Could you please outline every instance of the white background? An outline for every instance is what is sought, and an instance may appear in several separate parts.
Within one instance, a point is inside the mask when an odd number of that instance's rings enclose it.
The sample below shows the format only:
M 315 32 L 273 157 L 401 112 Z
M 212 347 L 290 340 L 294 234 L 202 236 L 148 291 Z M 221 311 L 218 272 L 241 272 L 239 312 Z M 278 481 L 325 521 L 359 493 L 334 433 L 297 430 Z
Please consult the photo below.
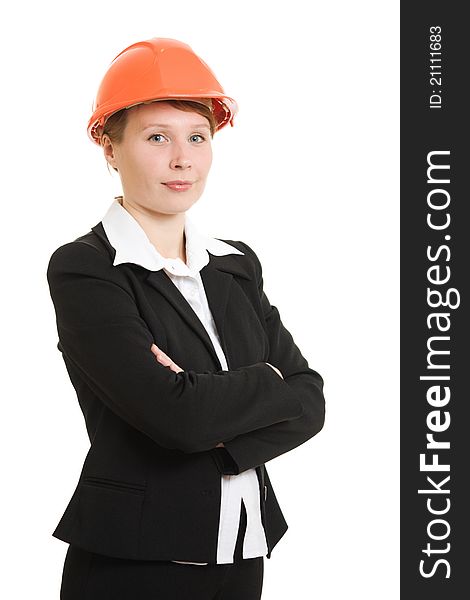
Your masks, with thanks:
M 55 316 L 46 280 L 47 262 L 55 248 L 88 232 L 102 217 L 120 188 L 117 174 L 109 174 L 101 150 L 87 139 L 86 127 L 97 86 L 114 56 L 129 44 L 153 37 L 170 37 L 186 42 L 211 66 L 226 92 L 238 101 L 240 109 L 233 128 L 227 126 L 213 138 L 214 161 L 205 192 L 190 213 L 214 237 L 247 241 L 263 263 L 265 290 L 307 360 L 324 377 L 327 417 L 323 432 L 306 443 L 266 465 L 289 528 L 265 564 L 263 600 L 295 598 L 386 600 L 399 598 L 399 430 L 399 215 L 398 2 L 347 1 L 325 2 L 207 2 L 110 1 L 71 4 L 47 1 L 23 3 L 3 13 L 1 34 L 2 58 L 2 306 L 3 357 L 2 498 L 2 546 L 8 552 L 2 563 L 2 598 L 57 598 L 67 544 L 50 536 L 74 491 L 89 444 L 84 420 L 56 344 Z

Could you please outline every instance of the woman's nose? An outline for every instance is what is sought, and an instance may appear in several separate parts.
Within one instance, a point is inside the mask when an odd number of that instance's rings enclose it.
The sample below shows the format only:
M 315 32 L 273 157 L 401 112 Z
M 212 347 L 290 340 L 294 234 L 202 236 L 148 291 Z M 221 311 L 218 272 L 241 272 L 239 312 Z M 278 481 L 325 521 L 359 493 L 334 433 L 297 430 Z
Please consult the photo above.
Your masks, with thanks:
M 176 158 L 172 160 L 170 164 L 171 168 L 186 168 L 190 166 L 191 164 L 190 160 L 185 158 Z
M 187 168 L 191 165 L 191 161 L 188 154 L 181 145 L 175 145 L 173 155 L 170 164 L 170 168 Z

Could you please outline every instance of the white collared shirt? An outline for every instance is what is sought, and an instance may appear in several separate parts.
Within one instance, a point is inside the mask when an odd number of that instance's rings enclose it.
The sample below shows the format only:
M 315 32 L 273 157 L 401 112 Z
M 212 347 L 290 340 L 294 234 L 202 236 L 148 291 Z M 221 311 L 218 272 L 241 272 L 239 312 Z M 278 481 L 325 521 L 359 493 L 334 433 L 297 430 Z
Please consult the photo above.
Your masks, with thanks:
M 179 258 L 165 258 L 156 249 L 137 220 L 124 208 L 116 197 L 102 220 L 102 224 L 110 243 L 116 251 L 113 266 L 130 261 L 152 271 L 164 270 L 186 299 L 203 324 L 213 344 L 223 370 L 228 370 L 228 366 L 208 303 L 200 272 L 210 259 L 208 251 L 217 256 L 229 254 L 245 254 L 236 248 L 222 241 L 203 234 L 186 213 L 185 218 L 186 264 Z M 265 556 L 268 551 L 267 542 L 261 519 L 259 487 L 256 471 L 253 467 L 237 475 L 221 475 L 221 500 L 217 552 L 217 564 L 233 563 L 233 556 L 240 524 L 241 503 L 243 500 L 247 513 L 247 525 L 243 545 L 243 559 Z M 209 564 L 174 560 L 178 563 L 204 565 Z

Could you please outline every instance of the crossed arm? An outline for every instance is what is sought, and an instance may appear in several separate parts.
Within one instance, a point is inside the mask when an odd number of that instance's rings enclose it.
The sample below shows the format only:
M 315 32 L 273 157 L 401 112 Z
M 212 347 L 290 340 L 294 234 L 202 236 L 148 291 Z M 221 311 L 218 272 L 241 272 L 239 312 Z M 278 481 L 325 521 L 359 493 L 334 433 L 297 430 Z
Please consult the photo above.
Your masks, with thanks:
M 247 255 L 251 255 L 259 291 L 253 299 L 257 303 L 269 341 L 269 363 L 261 362 L 229 370 L 199 372 L 167 369 L 169 364 L 155 359 L 154 336 L 139 312 L 132 291 L 124 274 L 110 263 L 108 256 L 91 246 L 75 241 L 61 246 L 51 256 L 47 271 L 48 282 L 55 310 L 61 352 L 88 388 L 111 410 L 121 418 L 163 447 L 189 453 L 217 450 L 231 460 L 231 471 L 225 471 L 225 465 L 220 465 L 221 472 L 236 474 L 263 463 L 298 446 L 321 430 L 324 420 L 323 379 L 310 368 L 281 321 L 276 307 L 271 305 L 263 290 L 261 266 L 255 253 L 245 244 Z
M 167 367 L 172 371 L 176 373 L 184 371 L 164 352 L 154 343 L 151 345 L 151 350 L 155 356 L 158 362 Z M 269 363 L 265 363 L 271 367 L 282 377 L 281 371 Z M 219 442 L 216 447 L 224 447 L 224 442 Z

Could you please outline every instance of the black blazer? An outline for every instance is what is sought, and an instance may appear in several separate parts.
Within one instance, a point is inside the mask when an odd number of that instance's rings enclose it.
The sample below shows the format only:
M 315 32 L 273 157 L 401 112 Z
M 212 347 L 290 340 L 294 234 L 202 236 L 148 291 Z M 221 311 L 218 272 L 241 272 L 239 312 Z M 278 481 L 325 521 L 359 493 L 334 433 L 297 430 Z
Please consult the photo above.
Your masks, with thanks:
M 205 327 L 164 270 L 154 272 L 132 263 L 112 266 L 115 253 L 100 222 L 88 233 L 55 249 L 48 262 L 47 279 L 55 310 L 59 342 L 58 346 L 77 394 L 91 444 L 72 497 L 52 536 L 92 552 L 128 559 L 180 560 L 215 563 L 221 498 L 221 474 L 236 474 L 255 467 L 260 485 L 261 513 L 269 550 L 267 558 L 288 527 L 275 496 L 264 463 L 300 445 L 319 432 L 324 424 L 323 379 L 312 370 L 282 323 L 277 308 L 271 305 L 263 290 L 262 267 L 255 253 L 245 242 L 225 240 L 246 255 L 210 256 L 210 261 L 200 272 L 229 368 L 223 371 Z M 177 374 L 158 362 L 150 348 L 154 342 L 185 371 Z M 266 362 L 278 367 L 285 378 L 281 378 Z M 226 448 L 214 448 L 221 441 Z

